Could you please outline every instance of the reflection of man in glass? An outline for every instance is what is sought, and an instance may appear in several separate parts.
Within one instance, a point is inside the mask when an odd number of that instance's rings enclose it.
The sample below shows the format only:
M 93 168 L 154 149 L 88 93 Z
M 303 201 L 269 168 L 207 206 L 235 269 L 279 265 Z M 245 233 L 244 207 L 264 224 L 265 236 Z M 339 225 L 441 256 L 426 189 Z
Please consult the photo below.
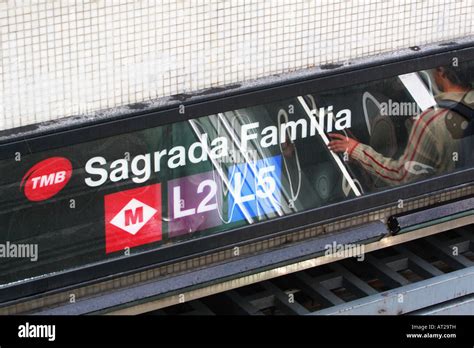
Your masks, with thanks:
M 467 119 L 451 109 L 437 108 L 430 108 L 414 119 L 405 151 L 398 159 L 386 157 L 375 151 L 372 147 L 340 134 L 329 134 L 331 140 L 328 145 L 332 151 L 340 153 L 347 152 L 351 159 L 355 160 L 361 164 L 363 168 L 383 181 L 391 185 L 396 185 L 432 175 L 441 174 L 454 169 L 459 158 L 457 158 L 463 132 L 468 126 Z M 474 107 L 474 94 L 469 77 L 457 68 L 447 66 L 435 69 L 433 73 L 436 84 L 441 92 L 436 98 L 437 102 L 448 100 L 463 104 L 470 107 Z

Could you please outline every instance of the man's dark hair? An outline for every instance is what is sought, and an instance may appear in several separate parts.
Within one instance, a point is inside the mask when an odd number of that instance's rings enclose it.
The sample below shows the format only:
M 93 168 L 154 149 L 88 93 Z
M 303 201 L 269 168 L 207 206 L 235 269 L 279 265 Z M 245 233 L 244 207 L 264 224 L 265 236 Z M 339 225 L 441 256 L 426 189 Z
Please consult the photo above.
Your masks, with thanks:
M 445 74 L 449 81 L 456 85 L 466 88 L 471 88 L 473 84 L 473 68 L 472 64 L 467 64 L 465 63 L 461 66 L 455 66 L 449 65 L 443 66 Z

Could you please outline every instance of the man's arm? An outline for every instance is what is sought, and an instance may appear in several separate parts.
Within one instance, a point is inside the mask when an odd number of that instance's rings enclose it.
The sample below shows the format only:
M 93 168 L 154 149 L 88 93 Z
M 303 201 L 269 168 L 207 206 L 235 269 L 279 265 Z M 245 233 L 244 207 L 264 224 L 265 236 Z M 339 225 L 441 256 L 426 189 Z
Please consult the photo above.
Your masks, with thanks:
M 430 110 L 420 116 L 413 126 L 404 152 L 399 159 L 394 159 L 384 156 L 377 152 L 371 147 L 339 134 L 329 134 L 332 140 L 329 144 L 329 148 L 333 151 L 338 152 L 343 152 L 347 151 L 350 157 L 362 164 L 365 169 L 385 182 L 392 185 L 402 184 L 414 180 L 420 175 L 430 173 L 430 168 L 436 161 L 438 154 L 435 138 L 430 130 L 435 120 L 445 114 L 446 110 Z

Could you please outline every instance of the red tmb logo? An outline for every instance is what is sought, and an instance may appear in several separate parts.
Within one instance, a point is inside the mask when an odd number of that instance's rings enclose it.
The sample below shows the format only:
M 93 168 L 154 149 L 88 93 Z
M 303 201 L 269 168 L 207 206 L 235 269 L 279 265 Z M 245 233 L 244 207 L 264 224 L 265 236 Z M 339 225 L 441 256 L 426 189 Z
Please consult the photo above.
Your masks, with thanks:
M 22 189 L 24 186 L 24 195 L 31 201 L 42 201 L 51 198 L 64 188 L 70 179 L 72 174 L 72 167 L 71 163 L 68 159 L 61 157 L 53 157 L 37 163 L 26 173 L 22 179 L 20 186 Z
M 132 247 L 162 240 L 161 187 L 160 183 L 148 186 L 122 191 L 117 193 L 106 195 L 104 199 L 105 211 L 106 254 Z

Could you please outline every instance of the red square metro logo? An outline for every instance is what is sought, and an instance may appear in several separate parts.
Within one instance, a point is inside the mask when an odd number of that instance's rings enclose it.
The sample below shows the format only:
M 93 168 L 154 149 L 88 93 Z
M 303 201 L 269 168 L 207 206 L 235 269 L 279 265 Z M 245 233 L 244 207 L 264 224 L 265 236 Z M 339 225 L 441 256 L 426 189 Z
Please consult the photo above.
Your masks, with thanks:
M 125 249 L 162 240 L 162 219 L 161 196 L 161 184 L 155 184 L 147 186 L 123 191 L 104 196 L 105 220 L 106 254 Z

